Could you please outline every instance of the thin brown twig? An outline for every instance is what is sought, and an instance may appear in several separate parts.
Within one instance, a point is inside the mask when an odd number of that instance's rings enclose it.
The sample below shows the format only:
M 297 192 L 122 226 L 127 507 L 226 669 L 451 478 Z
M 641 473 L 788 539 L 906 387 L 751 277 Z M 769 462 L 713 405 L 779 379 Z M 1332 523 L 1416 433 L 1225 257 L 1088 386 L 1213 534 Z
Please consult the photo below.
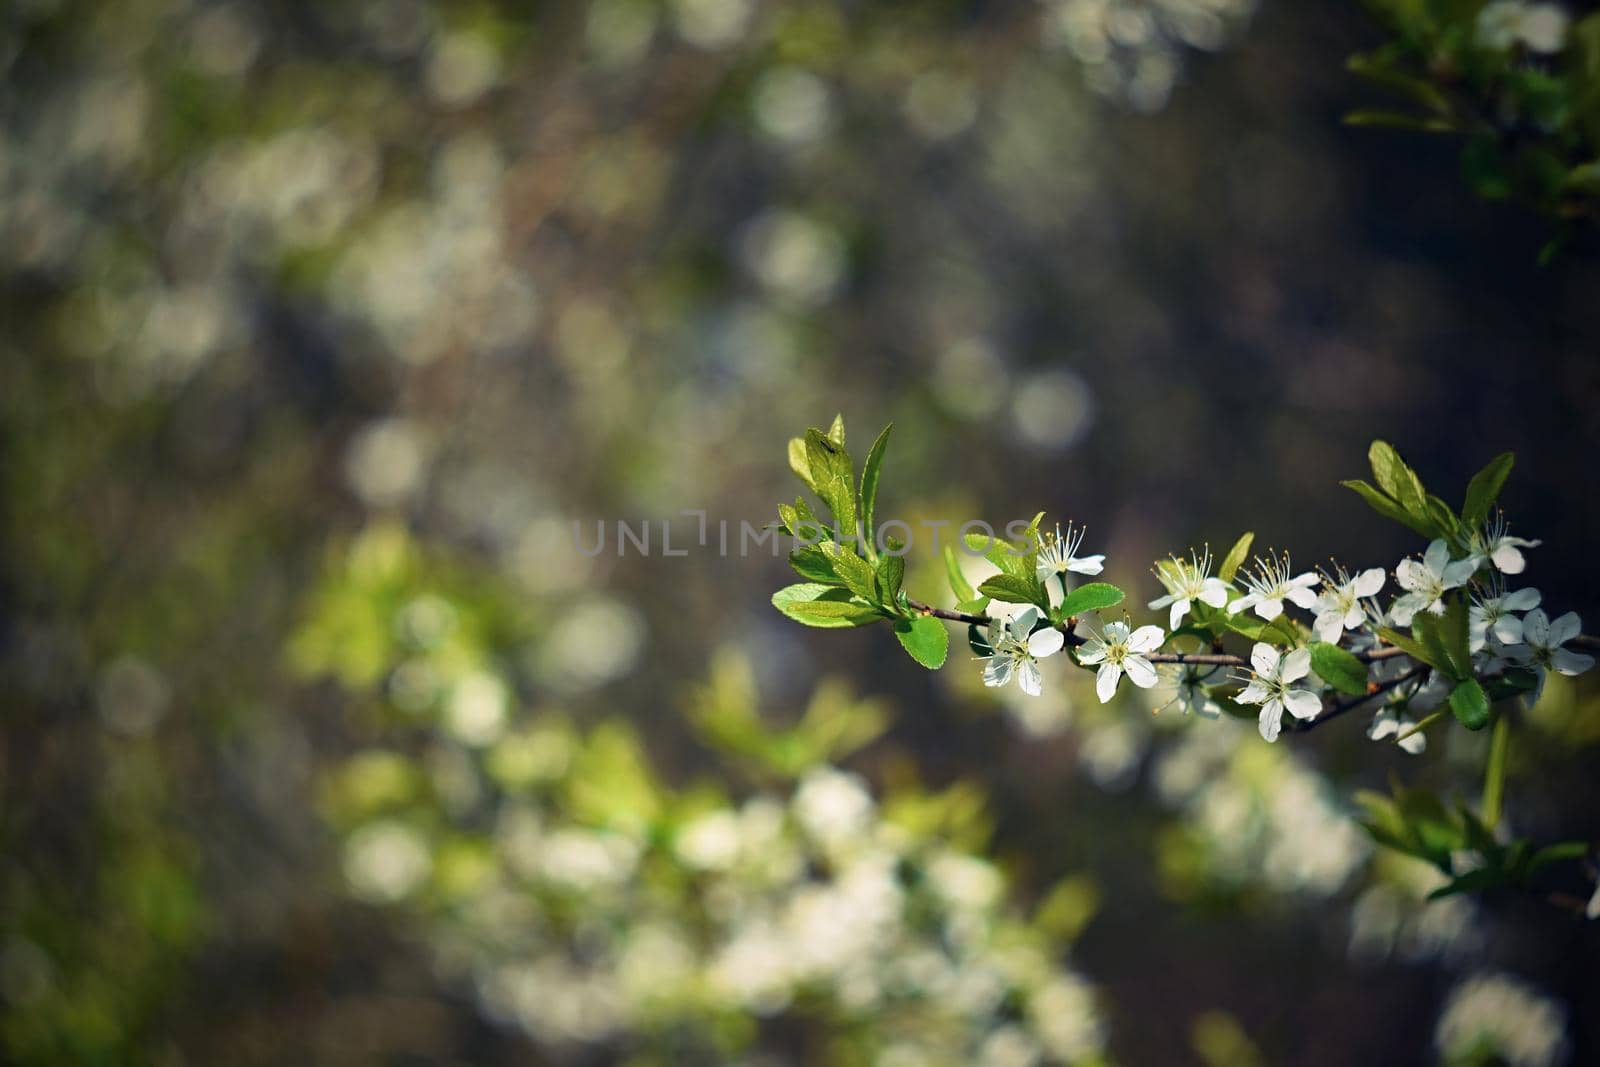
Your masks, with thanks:
M 1331 709 L 1311 719 L 1303 720 L 1293 719 L 1285 724 L 1285 729 L 1291 732 L 1306 732 L 1343 715 L 1379 697 L 1400 686 L 1429 672 L 1431 668 L 1424 664 L 1418 664 L 1411 669 L 1392 679 L 1372 685 L 1366 694 L 1336 703 Z

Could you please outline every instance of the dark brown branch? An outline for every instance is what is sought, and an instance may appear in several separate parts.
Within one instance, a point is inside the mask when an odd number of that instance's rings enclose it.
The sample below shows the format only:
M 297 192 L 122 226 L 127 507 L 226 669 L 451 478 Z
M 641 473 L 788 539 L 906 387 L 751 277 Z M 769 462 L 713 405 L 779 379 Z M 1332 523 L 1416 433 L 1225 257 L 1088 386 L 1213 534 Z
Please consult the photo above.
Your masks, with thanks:
M 1427 665 L 1419 664 L 1391 680 L 1371 685 L 1366 694 L 1339 702 L 1313 719 L 1302 720 L 1291 718 L 1284 724 L 1287 732 L 1306 732 L 1358 708 L 1404 684 L 1425 674 L 1432 670 Z

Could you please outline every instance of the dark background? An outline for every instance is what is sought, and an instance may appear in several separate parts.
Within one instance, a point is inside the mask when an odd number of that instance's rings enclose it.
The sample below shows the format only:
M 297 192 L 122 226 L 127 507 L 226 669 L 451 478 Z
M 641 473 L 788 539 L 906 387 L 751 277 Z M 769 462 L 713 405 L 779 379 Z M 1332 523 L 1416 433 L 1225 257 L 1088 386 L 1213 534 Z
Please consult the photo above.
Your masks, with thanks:
M 1540 267 L 1549 222 L 1466 190 L 1452 139 L 1346 127 L 1339 116 L 1374 99 L 1342 63 L 1382 38 L 1355 3 L 1307 0 L 1233 19 L 1216 55 L 1174 45 L 1114 50 L 1117 64 L 1170 54 L 1178 74 L 1168 99 L 1085 87 L 1107 73 L 1050 44 L 1036 3 L 757 5 L 743 30 L 708 48 L 686 40 L 665 8 L 645 45 L 583 5 L 30 4 L 1 15 L 0 452 L 5 560 L 0 575 L 0 835 L 8 1041 L 55 1026 L 90 1038 L 40 1062 L 539 1062 L 522 1037 L 481 1020 L 469 992 L 430 969 L 428 928 L 348 900 L 316 798 L 319 776 L 368 742 L 336 689 L 290 670 L 287 651 L 331 550 L 368 523 L 391 518 L 549 621 L 590 597 L 627 620 L 639 651 L 578 679 L 534 655 L 522 669 L 527 701 L 635 718 L 669 776 L 715 768 L 675 709 L 718 645 L 744 647 L 781 716 L 825 670 L 892 699 L 898 725 L 856 764 L 871 777 L 908 752 L 932 784 L 976 775 L 995 798 L 998 850 L 1027 894 L 1067 870 L 1091 870 L 1104 895 L 1074 962 L 1107 992 L 1114 1058 L 1129 1064 L 1194 1062 L 1189 1026 L 1199 1011 L 1230 1012 L 1272 1063 L 1426 1062 L 1436 1010 L 1458 977 L 1484 967 L 1519 974 L 1566 1006 L 1574 1064 L 1600 1057 L 1596 931 L 1535 899 L 1485 900 L 1473 914 L 1474 948 L 1415 961 L 1351 959 L 1350 908 L 1369 872 L 1325 894 L 1161 876 L 1161 841 L 1182 818 L 1145 788 L 1155 756 L 1180 730 L 1144 736 L 1133 783 L 1103 790 L 1079 758 L 1098 711 L 1031 738 L 975 687 L 960 651 L 939 677 L 908 663 L 885 634 L 818 634 L 785 624 L 766 604 L 787 569 L 768 559 L 606 557 L 577 569 L 563 549 L 567 519 L 668 519 L 685 507 L 755 523 L 796 490 L 783 461 L 785 439 L 844 412 L 858 458 L 881 423 L 897 423 L 882 495 L 890 514 L 1077 518 L 1138 601 L 1156 594 L 1145 561 L 1207 540 L 1221 552 L 1244 527 L 1300 560 L 1388 566 L 1421 547 L 1336 484 L 1364 474 L 1367 442 L 1387 438 L 1447 500 L 1496 452 L 1519 454 L 1503 501 L 1518 533 L 1543 539 L 1526 576 L 1554 610 L 1600 611 L 1594 553 L 1599 267 L 1592 235 Z M 1594 734 L 1551 729 L 1520 752 L 1509 811 L 1519 833 L 1597 839 Z M 1356 721 L 1287 743 L 1342 797 L 1400 773 L 1474 795 L 1473 749 L 1408 761 L 1367 743 Z M 759 101 L 783 69 L 810 71 L 829 101 L 805 137 L 775 135 Z M 133 734 L 107 725 L 107 670 L 132 656 L 163 714 Z M 939 137 L 907 116 L 906 94 L 930 70 L 965 87 Z M 438 57 L 454 34 L 499 57 L 482 91 Z M 912 569 L 923 597 L 939 600 L 934 569 Z

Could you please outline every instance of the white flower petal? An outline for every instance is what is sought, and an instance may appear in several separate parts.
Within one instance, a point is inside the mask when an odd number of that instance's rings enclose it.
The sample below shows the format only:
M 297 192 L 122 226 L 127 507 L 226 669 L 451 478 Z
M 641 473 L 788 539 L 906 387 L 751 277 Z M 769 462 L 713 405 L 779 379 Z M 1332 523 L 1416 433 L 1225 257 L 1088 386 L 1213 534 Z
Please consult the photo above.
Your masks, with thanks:
M 1313 630 L 1317 640 L 1329 643 L 1337 643 L 1341 638 L 1346 622 L 1344 615 L 1337 609 L 1323 611 L 1317 616 L 1313 625 Z
M 1272 700 L 1263 706 L 1258 719 L 1258 729 L 1262 737 L 1270 743 L 1275 741 L 1279 735 L 1282 715 L 1282 706 L 1278 701 Z
M 1305 720 L 1314 718 L 1321 712 L 1322 706 L 1321 699 L 1312 691 L 1304 689 L 1291 689 L 1286 692 L 1283 699 L 1289 711 L 1298 718 Z
M 1252 667 L 1256 674 L 1263 677 L 1272 675 L 1278 667 L 1280 656 L 1276 649 L 1271 645 L 1265 642 L 1257 642 L 1252 649 L 1250 657 Z
M 1582 625 L 1580 616 L 1573 612 L 1568 612 L 1557 618 L 1551 622 L 1547 644 L 1552 647 L 1566 644 L 1581 633 Z
M 1500 605 L 1503 610 L 1525 612 L 1539 606 L 1542 596 L 1537 588 L 1528 587 L 1510 592 L 1500 599 Z
M 1586 672 L 1592 668 L 1595 662 L 1594 658 L 1588 655 L 1564 649 L 1556 649 L 1551 656 L 1551 667 L 1559 673 L 1569 676 L 1573 676 Z
M 1172 605 L 1169 615 L 1169 628 L 1173 630 L 1178 629 L 1184 616 L 1191 608 L 1191 603 L 1188 598 L 1176 600 Z
M 1457 588 L 1469 581 L 1477 571 L 1478 565 L 1474 560 L 1469 558 L 1451 563 L 1446 566 L 1441 576 L 1441 584 L 1446 588 Z
M 1097 575 L 1103 572 L 1104 555 L 1096 555 L 1072 560 L 1068 565 L 1067 569 L 1073 572 L 1086 575 Z
M 1255 607 L 1255 613 L 1261 618 L 1267 621 L 1272 621 L 1278 618 L 1283 613 L 1282 601 L 1278 598 L 1263 598 Z
M 1520 574 L 1525 570 L 1526 562 L 1520 550 L 1515 546 L 1502 541 L 1491 553 L 1489 557 L 1491 563 L 1502 573 L 1510 575 Z
M 1130 681 L 1135 685 L 1141 688 L 1148 689 L 1154 686 L 1158 680 L 1158 676 L 1152 664 L 1139 656 L 1131 655 L 1124 660 L 1123 667 Z
M 1102 704 L 1109 702 L 1115 694 L 1118 682 L 1122 673 L 1122 668 L 1116 664 L 1106 663 L 1099 668 L 1096 678 L 1096 692 Z
M 1547 614 L 1543 609 L 1533 609 L 1523 618 L 1524 639 L 1528 645 L 1536 647 L 1548 647 L 1551 627 Z
M 1523 624 L 1521 620 L 1513 616 L 1505 615 L 1495 620 L 1492 630 L 1495 637 L 1501 644 L 1510 645 L 1522 643 L 1523 637 Z M 1480 644 L 1484 643 L 1480 637 Z
M 1064 635 L 1059 630 L 1052 628 L 1046 628 L 1033 633 L 1029 638 L 1027 644 L 1029 653 L 1036 658 L 1045 658 L 1061 650 L 1065 641 Z
M 1364 598 L 1376 595 L 1382 588 L 1385 583 L 1385 572 L 1380 568 L 1372 568 L 1358 574 L 1350 583 L 1350 588 L 1358 598 Z
M 1441 575 L 1450 561 L 1448 546 L 1443 539 L 1434 539 L 1429 545 L 1424 555 L 1423 564 L 1429 572 L 1435 575 Z
M 1000 687 L 1010 682 L 1014 669 L 1014 662 L 1010 657 L 1002 656 L 990 657 L 983 673 L 984 685 L 991 687 Z
M 1289 600 L 1302 609 L 1311 610 L 1316 606 L 1318 598 L 1316 594 L 1312 589 L 1302 586 L 1297 586 L 1289 589 L 1286 595 Z
M 1039 696 L 1042 692 L 1042 675 L 1036 662 L 1030 658 L 1025 658 L 1018 663 L 1018 676 L 1019 684 L 1023 691 L 1031 696 Z
M 1409 593 L 1398 598 L 1391 607 L 1390 614 L 1391 621 L 1397 626 L 1404 627 L 1410 625 L 1416 613 L 1426 605 L 1427 599 L 1424 595 L 1417 593 Z
M 1162 629 L 1153 625 L 1145 625 L 1134 631 L 1128 638 L 1126 643 L 1129 650 L 1136 653 L 1152 651 L 1159 647 L 1164 640 L 1166 635 Z
M 1305 677 L 1309 673 L 1311 664 L 1311 651 L 1306 648 L 1296 648 L 1283 657 L 1280 678 L 1283 682 L 1293 682 Z
M 1040 620 L 1041 616 L 1037 607 L 1030 605 L 1016 613 L 1009 624 L 1010 633 L 1019 641 L 1026 641 L 1029 634 Z
M 1202 584 L 1199 599 L 1211 607 L 1218 608 L 1224 606 L 1227 602 L 1229 586 L 1218 577 L 1209 577 Z
M 1403 589 L 1414 592 L 1424 588 L 1431 580 L 1431 574 L 1424 565 L 1414 560 L 1407 559 L 1401 561 L 1396 568 L 1396 578 L 1399 584 Z

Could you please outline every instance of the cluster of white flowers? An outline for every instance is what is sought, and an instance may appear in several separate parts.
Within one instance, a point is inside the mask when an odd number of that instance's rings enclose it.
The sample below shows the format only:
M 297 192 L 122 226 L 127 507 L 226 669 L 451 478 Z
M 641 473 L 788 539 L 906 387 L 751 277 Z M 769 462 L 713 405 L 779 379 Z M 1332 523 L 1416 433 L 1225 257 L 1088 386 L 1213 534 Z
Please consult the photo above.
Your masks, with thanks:
M 1476 26 L 1478 44 L 1496 51 L 1507 51 L 1518 45 L 1536 53 L 1557 53 L 1564 47 L 1571 19 L 1561 7 L 1550 3 L 1527 3 L 1522 0 L 1495 0 L 1480 11 Z
M 1593 667 L 1593 657 L 1564 647 L 1581 633 L 1581 619 L 1571 612 L 1552 621 L 1541 608 L 1538 589 L 1508 589 L 1505 582 L 1525 569 L 1523 550 L 1541 543 L 1512 535 L 1498 513 L 1454 548 L 1442 538 L 1431 541 L 1420 559 L 1405 558 L 1393 569 L 1398 591 L 1386 610 L 1377 600 L 1388 578 L 1381 567 L 1350 573 L 1335 562 L 1330 570 L 1296 572 L 1287 554 L 1259 557 L 1229 580 L 1212 575 L 1210 550 L 1160 561 L 1153 570 L 1166 592 L 1148 607 L 1167 611 L 1167 628 L 1109 620 L 1079 636 L 1031 604 L 1003 619 L 1006 606 L 995 604 L 982 657 L 984 684 L 997 688 L 1016 678 L 1025 693 L 1037 697 L 1044 687 L 1040 662 L 1073 644 L 1076 664 L 1096 671 L 1096 692 L 1102 704 L 1112 700 L 1124 675 L 1138 688 L 1162 687 L 1168 705 L 1213 718 L 1222 708 L 1220 686 L 1235 680 L 1240 688 L 1225 695 L 1236 704 L 1259 706 L 1258 731 L 1269 742 L 1280 736 L 1284 711 L 1306 722 L 1322 714 L 1327 689 L 1313 671 L 1309 641 L 1345 646 L 1369 660 L 1369 678 L 1388 694 L 1368 730 L 1374 740 L 1394 740 L 1405 752 L 1420 752 L 1426 743 L 1410 713 L 1433 711 L 1450 693 L 1438 671 L 1419 671 L 1397 656 L 1374 657 L 1383 627 L 1411 627 L 1421 615 L 1444 616 L 1448 599 L 1460 589 L 1469 597 L 1469 642 L 1476 673 L 1491 678 L 1513 668 L 1531 673 L 1531 698 L 1537 700 L 1548 671 L 1574 676 Z M 1230 620 L 1246 611 L 1275 629 L 1254 644 L 1247 669 L 1230 678 L 1214 666 L 1184 661 L 1160 650 L 1172 637 L 1191 632 L 1201 608 L 1221 614 L 1239 632 L 1254 632 Z M 1055 606 L 1070 594 L 1070 575 L 1099 575 L 1104 569 L 1104 555 L 1079 555 L 1084 533 L 1071 527 L 1037 539 L 1036 574 Z M 1304 626 L 1285 615 L 1291 606 L 1312 616 Z
M 1494 1061 L 1517 1067 L 1551 1067 L 1566 1062 L 1570 1049 L 1567 1041 L 1565 1013 L 1558 1003 L 1509 975 L 1489 973 L 1474 976 L 1455 986 L 1436 1024 L 1435 1043 L 1444 1064 L 1463 1065 Z
M 367 753 L 333 791 L 362 808 L 346 831 L 346 870 L 352 891 L 377 903 L 412 908 L 444 971 L 471 984 L 490 1015 L 526 1030 L 560 1063 L 671 1030 L 679 1052 L 699 1033 L 710 1050 L 715 1021 L 733 1010 L 758 1020 L 796 1009 L 818 1019 L 874 1017 L 880 1022 L 864 1034 L 863 1062 L 937 1064 L 1068 1064 L 1098 1057 L 1106 1037 L 1092 988 L 1058 961 L 1063 948 L 1011 909 L 1002 872 L 988 860 L 888 818 L 861 777 L 824 763 L 805 773 L 788 794 L 764 793 L 676 817 L 669 796 L 635 805 L 660 816 L 607 820 L 572 799 L 585 791 L 613 792 L 583 752 L 595 739 L 547 722 L 534 728 L 542 748 L 564 747 L 566 758 L 540 761 L 537 773 L 506 775 L 523 757 L 499 758 L 502 749 L 527 748 L 531 733 L 509 734 L 484 749 L 459 748 L 493 832 L 487 840 L 441 828 L 427 798 L 444 790 L 417 780 L 416 764 L 392 753 Z

